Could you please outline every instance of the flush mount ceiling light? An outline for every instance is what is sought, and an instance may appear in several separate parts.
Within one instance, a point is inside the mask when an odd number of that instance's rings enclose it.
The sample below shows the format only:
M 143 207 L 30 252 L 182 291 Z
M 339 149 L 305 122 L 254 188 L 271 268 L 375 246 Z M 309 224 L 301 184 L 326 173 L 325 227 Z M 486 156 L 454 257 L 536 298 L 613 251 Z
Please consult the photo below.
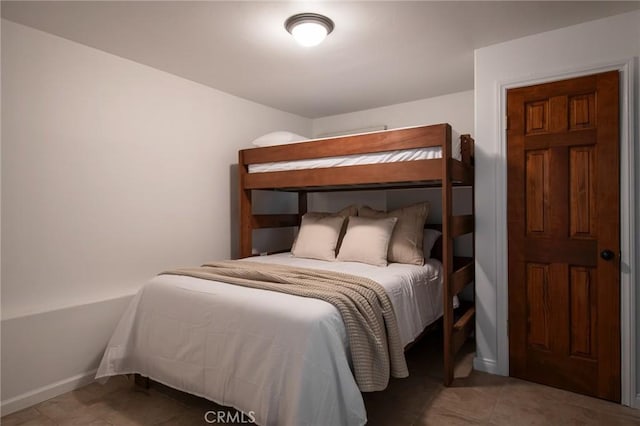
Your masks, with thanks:
M 300 45 L 308 47 L 320 44 L 328 34 L 332 32 L 334 28 L 334 23 L 330 18 L 316 13 L 301 13 L 289 17 L 285 22 L 285 28 L 294 38 Z

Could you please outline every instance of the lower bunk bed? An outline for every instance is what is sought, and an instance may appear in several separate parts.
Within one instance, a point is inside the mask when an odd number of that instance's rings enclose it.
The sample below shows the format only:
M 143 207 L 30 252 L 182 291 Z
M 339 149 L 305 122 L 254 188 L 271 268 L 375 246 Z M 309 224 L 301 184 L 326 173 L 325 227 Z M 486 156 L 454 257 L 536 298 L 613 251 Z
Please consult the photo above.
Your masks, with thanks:
M 337 308 L 322 300 L 234 285 L 171 273 L 158 275 L 139 291 L 121 319 L 106 350 L 96 378 L 136 373 L 176 389 L 211 400 L 222 405 L 234 407 L 262 425 L 363 425 L 367 420 L 362 394 L 352 371 L 353 365 L 345 324 Z M 250 262 L 283 265 L 344 273 L 373 279 L 383 287 L 395 311 L 401 345 L 406 348 L 429 326 L 442 317 L 442 264 L 436 259 L 428 259 L 423 266 L 391 263 L 386 268 L 355 262 L 333 262 L 293 257 L 289 252 L 244 259 Z

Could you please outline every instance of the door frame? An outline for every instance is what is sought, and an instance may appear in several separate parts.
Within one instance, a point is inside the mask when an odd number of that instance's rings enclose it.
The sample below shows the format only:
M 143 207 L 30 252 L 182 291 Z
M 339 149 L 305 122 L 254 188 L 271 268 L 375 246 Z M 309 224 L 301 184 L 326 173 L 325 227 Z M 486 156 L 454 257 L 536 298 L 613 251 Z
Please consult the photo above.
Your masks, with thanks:
M 640 212 L 636 207 L 635 187 L 640 185 L 637 181 L 640 176 L 640 172 L 634 173 L 636 165 L 640 167 L 639 151 L 634 148 L 635 132 L 634 121 L 630 119 L 634 114 L 633 94 L 635 90 L 635 58 L 630 58 L 625 61 L 601 64 L 567 70 L 562 73 L 533 75 L 526 79 L 498 81 L 496 87 L 496 93 L 499 112 L 496 135 L 499 135 L 495 187 L 497 209 L 496 222 L 497 259 L 496 289 L 497 373 L 509 376 L 508 305 L 508 292 L 507 175 L 506 94 L 508 89 L 523 87 L 615 70 L 620 71 L 620 221 L 621 265 L 620 290 L 621 302 L 620 306 L 621 322 L 621 404 L 640 408 L 640 388 L 636 382 L 637 353 L 636 348 L 636 285 L 639 276 L 638 271 L 629 265 L 640 265 L 640 257 L 637 249 L 640 243 L 636 230 L 640 231 L 640 224 L 633 220 Z

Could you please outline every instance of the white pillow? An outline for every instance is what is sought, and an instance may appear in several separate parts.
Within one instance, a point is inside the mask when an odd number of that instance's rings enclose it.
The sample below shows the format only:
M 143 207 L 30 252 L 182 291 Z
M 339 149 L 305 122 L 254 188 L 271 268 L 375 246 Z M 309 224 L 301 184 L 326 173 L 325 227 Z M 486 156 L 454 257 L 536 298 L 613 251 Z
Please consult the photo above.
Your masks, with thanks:
M 438 239 L 442 234 L 440 231 L 433 229 L 424 229 L 423 248 L 425 260 L 431 258 L 431 251 L 433 247 Z
M 332 216 L 320 217 L 306 214 L 302 218 L 299 232 L 296 240 L 295 245 L 292 249 L 292 255 L 296 257 L 333 261 L 336 257 L 336 248 L 345 217 L 339 216 Z
M 389 244 L 393 230 L 398 220 L 396 217 L 383 218 L 379 219 L 375 218 L 349 217 L 347 229 L 346 233 L 343 239 L 338 253 L 337 260 L 358 262 L 381 266 L 387 266 L 387 253 Z
M 259 147 L 275 146 L 304 141 L 308 140 L 308 138 L 299 135 L 291 132 L 285 131 L 275 131 L 261 136 L 256 139 L 252 141 L 252 144 Z

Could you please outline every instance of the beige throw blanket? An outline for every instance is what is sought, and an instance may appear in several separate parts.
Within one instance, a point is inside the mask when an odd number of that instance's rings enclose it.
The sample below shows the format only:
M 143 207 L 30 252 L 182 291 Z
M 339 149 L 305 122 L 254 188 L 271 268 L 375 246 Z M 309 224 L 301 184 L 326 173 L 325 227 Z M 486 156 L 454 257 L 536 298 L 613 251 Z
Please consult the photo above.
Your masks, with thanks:
M 400 338 L 396 320 L 390 300 L 383 287 L 374 281 L 367 278 L 336 272 L 254 262 L 232 260 L 207 263 L 201 267 L 179 269 L 163 272 L 163 274 L 182 275 L 301 296 L 319 299 L 332 304 L 339 310 L 346 328 L 356 382 L 362 392 L 378 391 L 386 388 L 390 375 L 394 377 L 408 377 L 408 371 Z

